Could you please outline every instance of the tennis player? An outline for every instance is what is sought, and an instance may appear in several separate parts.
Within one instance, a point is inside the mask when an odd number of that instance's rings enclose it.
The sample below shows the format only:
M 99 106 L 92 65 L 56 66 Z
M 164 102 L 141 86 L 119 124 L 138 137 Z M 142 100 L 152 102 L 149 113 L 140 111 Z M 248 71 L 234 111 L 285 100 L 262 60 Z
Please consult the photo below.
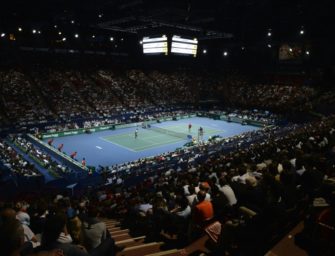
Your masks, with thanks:
M 138 128 L 136 128 L 135 133 L 135 139 L 137 139 L 138 135 Z
M 203 139 L 204 131 L 202 127 L 200 127 L 198 133 L 199 131 L 199 141 L 203 141 Z
M 188 125 L 188 132 L 190 133 L 191 132 L 192 124 L 190 122 Z

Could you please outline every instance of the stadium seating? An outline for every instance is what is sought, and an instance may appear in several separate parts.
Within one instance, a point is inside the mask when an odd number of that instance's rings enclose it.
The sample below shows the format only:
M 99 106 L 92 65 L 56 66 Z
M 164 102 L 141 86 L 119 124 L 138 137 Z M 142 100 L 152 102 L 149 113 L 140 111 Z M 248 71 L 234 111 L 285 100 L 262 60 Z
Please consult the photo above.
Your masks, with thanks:
M 1 125 L 19 124 L 23 126 L 30 124 L 41 124 L 51 121 L 66 121 L 81 118 L 108 118 L 114 115 L 166 106 L 186 105 L 191 106 L 201 100 L 215 99 L 224 101 L 228 105 L 242 107 L 248 109 L 256 108 L 270 110 L 278 112 L 297 111 L 309 111 L 315 109 L 319 105 L 333 102 L 333 94 L 326 93 L 309 86 L 293 84 L 257 84 L 249 82 L 247 78 L 234 73 L 228 74 L 224 77 L 211 74 L 196 74 L 189 72 L 165 72 L 154 71 L 146 73 L 140 70 L 130 70 L 115 72 L 108 70 L 75 71 L 71 70 L 55 70 L 47 67 L 24 72 L 12 69 L 0 73 L 0 83 L 6 85 L 2 92 L 3 96 L 0 100 L 1 112 L 0 110 Z M 207 75 L 212 77 L 207 80 Z
M 289 124 L 284 127 L 270 127 L 221 140 L 213 140 L 196 147 L 181 149 L 156 156 L 118 165 L 102 167 L 100 171 L 106 184 L 96 188 L 82 188 L 71 196 L 62 189 L 37 195 L 19 195 L 17 199 L 6 200 L 0 204 L 1 221 L 16 226 L 8 218 L 8 208 L 16 210 L 15 214 L 25 229 L 29 228 L 38 238 L 42 232 L 41 250 L 49 250 L 54 248 L 43 239 L 43 230 L 50 228 L 49 218 L 58 217 L 66 222 L 72 238 L 71 246 L 84 246 L 90 250 L 76 229 L 86 221 L 92 208 L 97 209 L 101 218 L 94 221 L 104 223 L 116 245 L 108 247 L 119 255 L 188 255 L 193 253 L 241 255 L 263 255 L 306 216 L 311 216 L 304 227 L 317 227 L 320 237 L 312 236 L 314 242 L 296 233 L 301 245 L 311 244 L 305 250 L 314 252 L 323 246 L 331 253 L 333 244 L 326 244 L 328 233 L 322 229 L 332 224 L 324 216 L 333 210 L 334 151 L 335 141 L 334 116 L 327 116 L 316 121 L 299 124 Z M 225 78 L 215 77 L 209 83 L 200 75 L 193 76 L 187 72 L 146 72 L 139 70 L 118 71 L 100 70 L 84 72 L 70 70 L 62 71 L 45 68 L 27 73 L 14 70 L 0 73 L 0 81 L 10 85 L 3 91 L 0 106 L 4 106 L 0 113 L 3 126 L 15 125 L 21 127 L 42 123 L 41 130 L 56 131 L 82 127 L 87 128 L 103 125 L 155 118 L 165 114 L 188 113 L 182 106 L 197 103 L 202 97 L 211 98 L 215 92 L 206 89 L 211 84 L 232 107 L 227 107 L 223 110 L 213 110 L 208 113 L 264 121 L 273 124 L 278 116 L 267 111 L 254 109 L 270 109 L 282 112 L 315 110 L 317 106 L 334 100 L 333 93 L 326 94 L 310 86 L 279 84 L 249 84 L 237 74 Z M 63 178 L 74 171 L 20 135 L 14 135 L 0 141 L 0 157 L 2 164 L 12 175 L 25 177 L 42 175 L 34 163 Z M 243 106 L 246 110 L 237 110 L 236 105 Z M 208 214 L 209 218 L 201 219 L 202 214 Z M 305 228 L 303 234 L 312 235 Z M 64 242 L 69 237 L 60 235 Z M 279 250 L 277 246 L 271 252 Z M 228 90 L 230 97 L 225 96 Z

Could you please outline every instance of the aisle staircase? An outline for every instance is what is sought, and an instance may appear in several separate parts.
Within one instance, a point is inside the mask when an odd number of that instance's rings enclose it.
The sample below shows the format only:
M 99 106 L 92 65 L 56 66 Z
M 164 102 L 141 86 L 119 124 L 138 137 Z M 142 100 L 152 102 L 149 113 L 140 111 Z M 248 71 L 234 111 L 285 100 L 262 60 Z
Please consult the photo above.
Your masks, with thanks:
M 132 236 L 129 229 L 122 229 L 120 221 L 111 219 L 102 219 L 106 224 L 108 230 L 115 241 L 115 245 L 119 247 L 124 247 L 124 249 L 118 252 L 116 256 L 175 256 L 180 255 L 180 250 L 175 248 L 164 250 L 164 242 L 151 242 L 147 240 L 145 235 Z
M 283 237 L 274 247 L 265 254 L 265 256 L 282 256 L 286 255 L 303 256 L 308 256 L 307 252 L 300 248 L 295 244 L 295 235 L 302 231 L 304 227 L 303 221 L 299 223 Z

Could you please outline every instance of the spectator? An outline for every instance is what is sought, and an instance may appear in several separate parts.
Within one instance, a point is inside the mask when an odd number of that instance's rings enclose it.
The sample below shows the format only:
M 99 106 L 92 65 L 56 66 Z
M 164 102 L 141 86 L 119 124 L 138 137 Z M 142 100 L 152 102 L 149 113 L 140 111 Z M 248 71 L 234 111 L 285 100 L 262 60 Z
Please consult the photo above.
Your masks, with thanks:
M 20 254 L 22 247 L 24 243 L 24 231 L 22 226 L 18 220 L 14 219 L 9 219 L 0 225 L 0 250 L 2 255 L 14 256 L 18 256 L 22 255 Z
M 63 250 L 64 254 L 70 256 L 87 256 L 89 255 L 84 247 L 79 245 L 72 245 L 72 240 L 69 236 L 66 226 L 66 215 L 62 213 L 50 215 L 47 218 L 42 236 L 42 249 L 47 250 L 55 249 L 59 249 Z

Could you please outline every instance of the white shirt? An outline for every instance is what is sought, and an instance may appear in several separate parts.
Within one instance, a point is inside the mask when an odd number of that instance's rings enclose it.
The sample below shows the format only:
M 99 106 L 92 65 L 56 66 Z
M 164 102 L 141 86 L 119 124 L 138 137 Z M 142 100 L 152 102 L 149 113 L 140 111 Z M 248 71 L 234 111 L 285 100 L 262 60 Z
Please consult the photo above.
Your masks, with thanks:
M 229 205 L 235 205 L 237 202 L 237 200 L 234 192 L 230 186 L 229 185 L 225 185 L 221 187 L 219 187 L 219 190 L 223 192 L 227 199 L 229 203 Z
M 196 194 L 191 194 L 193 195 L 189 195 L 186 197 L 189 203 L 189 205 L 192 205 L 194 200 L 196 196 Z
M 191 208 L 192 207 L 188 206 L 183 210 L 178 212 L 176 212 L 176 216 L 177 215 L 181 217 L 186 218 L 189 216 L 190 216 L 191 212 Z
M 40 242 L 33 242 L 31 239 L 36 236 L 35 235 L 32 231 L 27 225 L 23 224 L 22 225 L 24 232 L 24 241 L 27 242 L 31 242 L 31 243 L 34 249 L 35 248 L 37 247 L 40 246 Z
M 73 240 L 72 239 L 71 235 L 69 234 L 66 235 L 64 232 L 61 232 L 57 240 L 59 243 L 72 243 Z
M 141 212 L 145 213 L 150 209 L 152 209 L 152 205 L 147 203 L 148 204 L 143 204 L 139 205 L 138 210 Z

